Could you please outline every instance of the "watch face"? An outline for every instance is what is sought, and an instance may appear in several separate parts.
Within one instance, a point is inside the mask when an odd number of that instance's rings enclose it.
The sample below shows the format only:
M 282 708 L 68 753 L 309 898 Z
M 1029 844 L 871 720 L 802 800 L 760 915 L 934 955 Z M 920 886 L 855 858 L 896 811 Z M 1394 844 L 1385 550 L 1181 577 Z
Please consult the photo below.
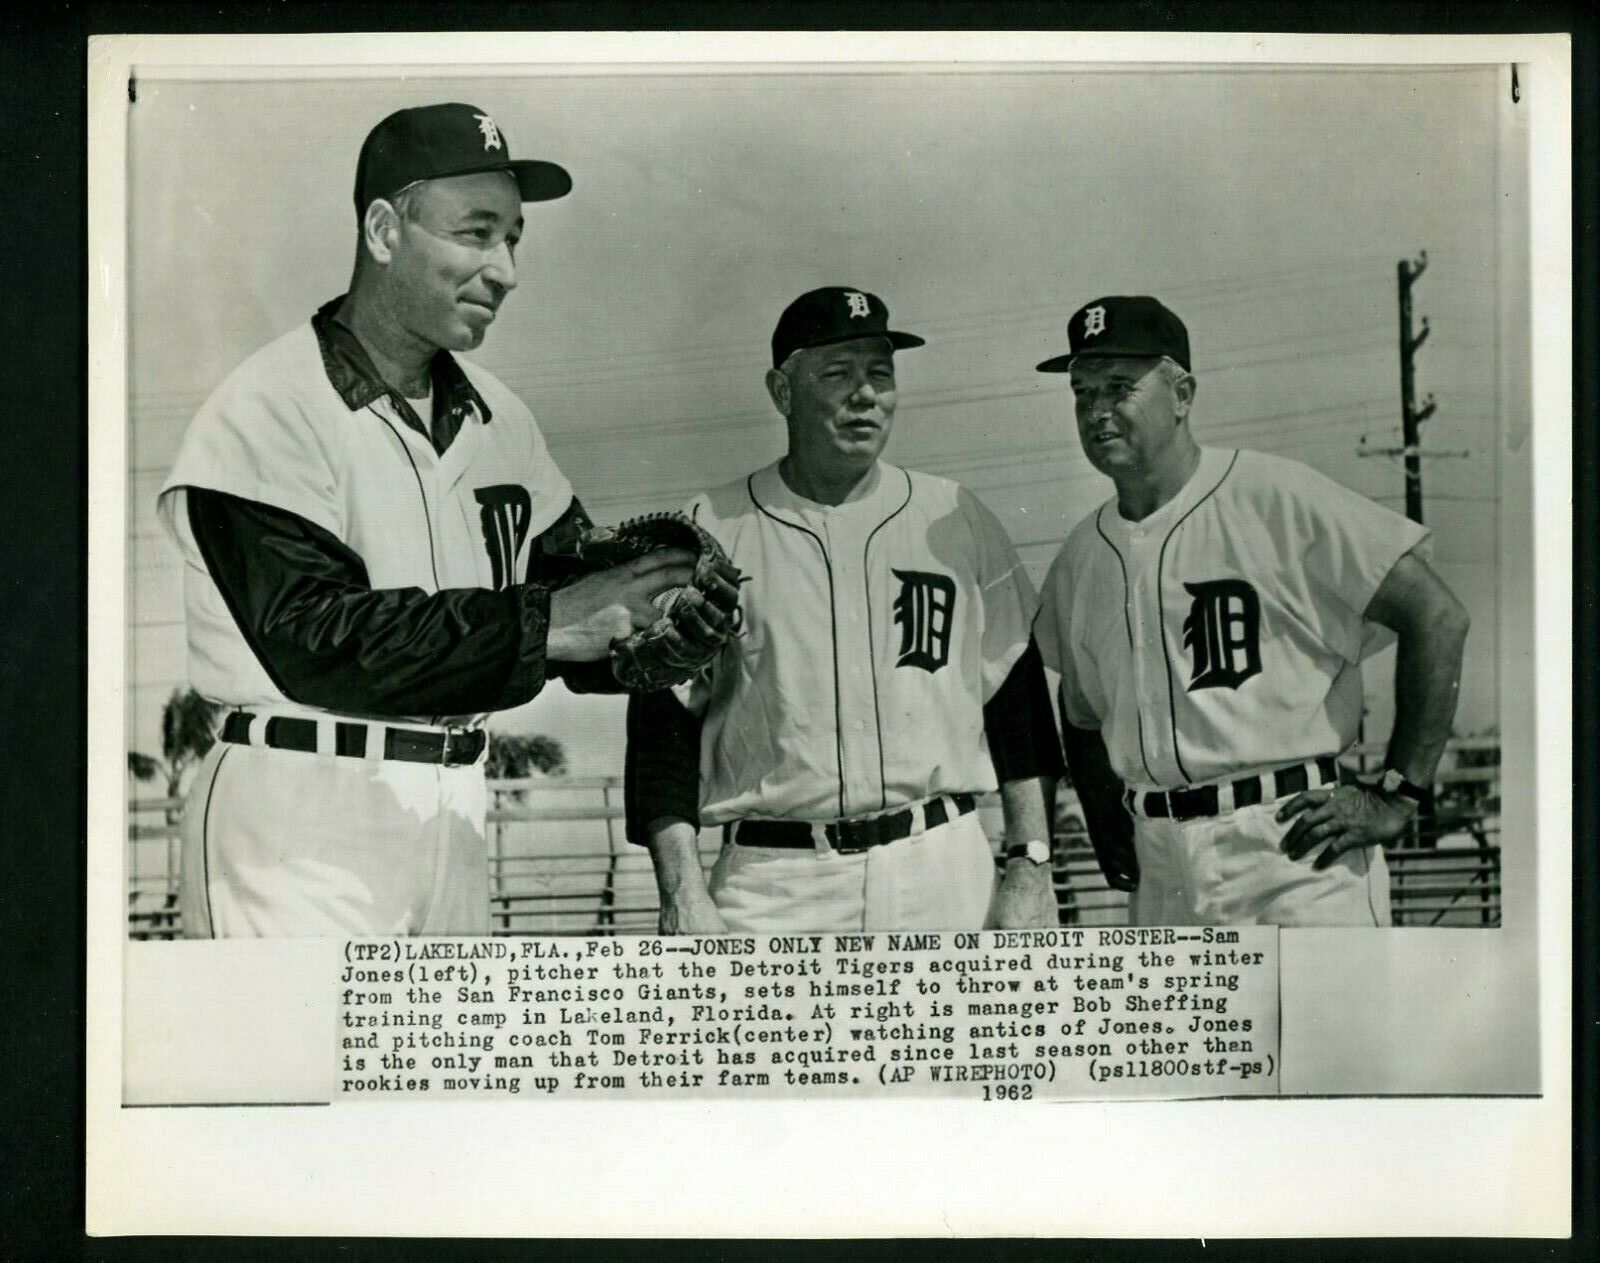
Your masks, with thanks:
M 1037 840 L 1027 843 L 1027 857 L 1033 862 L 1037 864 L 1047 863 L 1051 857 L 1050 847 L 1045 843 Z

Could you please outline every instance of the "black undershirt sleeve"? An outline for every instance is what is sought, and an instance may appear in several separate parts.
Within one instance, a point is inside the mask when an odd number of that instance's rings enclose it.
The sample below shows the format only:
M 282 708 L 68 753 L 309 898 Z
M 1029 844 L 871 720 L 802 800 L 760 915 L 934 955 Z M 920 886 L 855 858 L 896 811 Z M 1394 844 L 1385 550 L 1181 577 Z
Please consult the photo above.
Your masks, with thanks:
M 501 590 L 466 588 L 429 593 L 420 588 L 373 589 L 360 556 L 327 531 L 291 512 L 193 485 L 186 490 L 190 527 L 205 564 L 257 659 L 283 695 L 300 704 L 374 718 L 463 715 L 511 708 L 533 698 L 544 687 L 550 589 L 540 584 L 520 584 Z
M 1036 777 L 1061 778 L 1064 766 L 1049 696 L 1049 690 L 1038 645 L 1032 638 L 999 689 L 983 707 L 984 725 L 991 758 L 1000 784 Z
M 699 764 L 701 721 L 682 706 L 671 692 L 664 692 L 632 697 L 628 710 L 624 797 L 628 840 L 646 845 L 650 820 L 674 816 L 699 827 Z M 1031 644 L 985 709 L 985 727 L 997 773 L 1001 783 L 1038 776 L 1060 777 L 1064 768 L 1038 648 Z
M 625 835 L 630 842 L 647 846 L 649 822 L 662 817 L 678 817 L 699 828 L 699 769 L 702 720 L 682 705 L 671 691 L 665 691 L 631 696 L 628 709 L 624 785 Z
M 555 589 L 592 571 L 589 567 L 572 559 L 572 545 L 577 536 L 592 526 L 592 521 L 575 496 L 562 516 L 533 541 L 529 558 L 527 581 Z M 570 692 L 581 694 L 616 693 L 624 691 L 613 673 L 608 657 L 588 662 L 548 661 L 545 668 L 549 676 L 560 679 Z
M 1134 821 L 1123 801 L 1124 785 L 1111 766 L 1101 733 L 1097 730 L 1079 729 L 1063 717 L 1063 739 L 1072 782 L 1082 808 L 1086 827 L 1101 870 L 1112 888 L 1131 892 L 1138 886 L 1139 870 L 1133 839 Z
M 530 547 L 527 581 L 555 587 L 589 572 L 589 567 L 573 559 L 573 545 L 579 535 L 592 527 L 593 522 L 575 495 L 561 516 L 534 539 Z

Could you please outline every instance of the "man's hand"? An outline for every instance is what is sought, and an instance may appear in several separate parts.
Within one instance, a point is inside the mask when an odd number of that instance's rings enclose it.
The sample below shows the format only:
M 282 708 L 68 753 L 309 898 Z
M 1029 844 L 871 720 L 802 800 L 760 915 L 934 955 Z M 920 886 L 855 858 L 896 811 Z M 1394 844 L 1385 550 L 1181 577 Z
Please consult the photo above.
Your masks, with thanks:
M 662 614 L 652 599 L 661 593 L 693 582 L 695 555 L 684 549 L 662 549 L 584 577 L 558 589 L 551 594 L 547 657 L 564 661 L 593 661 L 607 657 L 613 642 L 654 623 Z
M 1389 795 L 1376 788 L 1357 784 L 1307 790 L 1292 798 L 1277 810 L 1276 819 L 1280 822 L 1298 817 L 1281 844 L 1289 859 L 1298 861 L 1322 844 L 1327 844 L 1312 864 L 1314 870 L 1325 870 L 1346 851 L 1386 843 L 1403 833 L 1414 815 L 1414 804 L 1402 797 Z
M 1129 893 L 1136 891 L 1139 885 L 1140 870 L 1130 828 L 1123 827 L 1115 829 L 1104 829 L 1099 833 L 1091 833 L 1091 839 L 1102 874 L 1112 889 Z
M 1003 929 L 1051 928 L 1059 926 L 1059 913 L 1052 882 L 1052 866 L 1048 864 L 1035 864 L 1023 856 L 1007 862 L 995 900 L 994 919 L 997 927 Z
M 1052 884 L 1051 863 L 1034 864 L 1023 855 L 1006 861 L 1000 885 L 994 896 L 991 912 L 995 925 L 1000 928 L 1054 927 L 1060 924 Z M 1004 781 L 1000 787 L 1005 842 L 1008 848 L 1027 845 L 1031 840 L 1050 838 L 1055 786 L 1054 779 L 1045 775 Z
M 697 895 L 688 890 L 680 891 L 673 899 L 662 901 L 658 932 L 662 935 L 726 934 L 728 930 L 726 923 L 710 898 L 703 890 Z
M 1101 732 L 1097 729 L 1081 729 L 1066 721 L 1063 730 L 1064 750 L 1084 815 L 1086 827 L 1101 872 L 1112 889 L 1130 893 L 1138 888 L 1140 871 L 1134 843 L 1134 822 L 1123 802 L 1124 786 L 1111 767 Z
M 663 935 L 701 934 L 725 934 L 729 929 L 710 896 L 697 849 L 697 828 L 679 817 L 663 816 L 649 822 L 650 849 L 658 884 L 660 913 L 659 932 Z

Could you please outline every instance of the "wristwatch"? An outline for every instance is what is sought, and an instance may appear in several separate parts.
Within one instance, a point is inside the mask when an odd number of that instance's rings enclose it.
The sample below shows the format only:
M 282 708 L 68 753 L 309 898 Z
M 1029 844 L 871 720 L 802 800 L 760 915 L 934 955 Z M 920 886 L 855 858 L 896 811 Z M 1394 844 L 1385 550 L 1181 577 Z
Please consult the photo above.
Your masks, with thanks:
M 1390 768 L 1383 770 L 1378 785 L 1385 794 L 1398 795 L 1408 799 L 1420 806 L 1427 799 L 1427 791 L 1409 780 L 1397 770 Z
M 1051 847 L 1041 840 L 1033 840 L 1028 842 L 1011 846 L 1004 852 L 1004 859 L 1008 862 L 1014 859 L 1025 858 L 1036 866 L 1049 864 L 1051 860 Z

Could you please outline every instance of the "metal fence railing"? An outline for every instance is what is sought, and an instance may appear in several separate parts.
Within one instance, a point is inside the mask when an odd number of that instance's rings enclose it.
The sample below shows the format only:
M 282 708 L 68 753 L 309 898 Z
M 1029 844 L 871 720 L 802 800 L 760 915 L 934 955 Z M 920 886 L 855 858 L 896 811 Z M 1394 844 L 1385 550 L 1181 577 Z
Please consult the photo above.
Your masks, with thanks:
M 621 781 L 613 777 L 561 777 L 492 781 L 489 834 L 492 932 L 503 935 L 653 933 L 658 913 L 656 885 L 648 853 L 623 839 Z M 1495 741 L 1453 742 L 1454 756 L 1486 761 L 1484 766 L 1453 765 L 1439 774 L 1433 810 L 1397 844 L 1386 849 L 1396 925 L 1498 926 L 1501 921 L 1501 852 L 1499 834 L 1499 771 Z M 128 934 L 134 938 L 173 938 L 182 935 L 177 892 L 180 855 L 176 821 L 182 800 L 163 798 L 131 799 L 128 841 Z M 1064 925 L 1117 925 L 1125 923 L 1127 896 L 1106 886 L 1069 790 L 1059 794 L 1053 879 Z M 702 858 L 709 864 L 720 842 L 720 830 L 707 829 L 700 836 Z M 997 803 L 992 799 L 981 808 L 990 836 L 999 839 Z M 1354 762 L 1381 757 L 1381 749 L 1357 749 Z

